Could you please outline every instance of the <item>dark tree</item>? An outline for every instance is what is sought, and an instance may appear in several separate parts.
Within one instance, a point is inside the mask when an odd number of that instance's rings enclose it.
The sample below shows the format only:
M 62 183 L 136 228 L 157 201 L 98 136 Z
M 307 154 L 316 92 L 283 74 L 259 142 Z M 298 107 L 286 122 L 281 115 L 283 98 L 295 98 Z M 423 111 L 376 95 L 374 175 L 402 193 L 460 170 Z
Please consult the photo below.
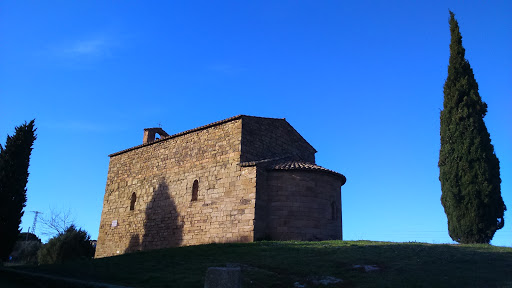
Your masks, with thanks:
M 38 258 L 39 264 L 48 264 L 61 263 L 72 260 L 82 258 L 87 258 L 89 259 L 93 257 L 96 249 L 92 246 L 89 234 L 85 231 L 81 229 L 77 229 L 73 224 L 65 230 L 65 231 L 50 239 L 38 252 Z
M 15 132 L 14 136 L 7 136 L 5 148 L 0 145 L 0 245 L 0 260 L 6 261 L 18 237 L 21 218 L 24 213 L 23 209 L 26 201 L 26 186 L 28 179 L 28 170 L 30 157 L 33 143 L 36 138 L 34 126 L 34 120 L 15 128 Z
M 29 232 L 21 232 L 18 236 L 17 242 L 18 241 L 37 241 L 41 243 L 41 239 L 34 234 Z
M 450 11 L 450 26 L 451 38 L 448 74 L 444 87 L 444 108 L 441 112 L 441 145 L 439 161 L 441 187 L 442 191 L 441 201 L 448 219 L 449 234 L 452 239 L 460 243 L 489 243 L 497 230 L 501 229 L 504 225 L 504 212 L 506 208 L 501 196 L 501 184 L 499 162 L 483 119 L 487 111 L 487 104 L 481 100 L 478 90 L 478 85 L 474 77 L 473 71 L 465 57 L 465 50 L 462 45 L 462 37 L 454 14 Z

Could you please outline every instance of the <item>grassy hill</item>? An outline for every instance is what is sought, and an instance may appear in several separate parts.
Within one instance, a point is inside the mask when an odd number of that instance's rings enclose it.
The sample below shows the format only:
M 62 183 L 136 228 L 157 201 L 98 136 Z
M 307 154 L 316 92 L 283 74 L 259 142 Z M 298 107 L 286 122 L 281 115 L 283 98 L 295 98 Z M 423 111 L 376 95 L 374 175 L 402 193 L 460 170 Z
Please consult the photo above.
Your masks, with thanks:
M 36 267 L 17 267 L 23 270 L 114 284 L 139 287 L 203 287 L 204 276 L 208 267 L 217 266 L 241 266 L 243 275 L 244 287 L 307 287 L 512 287 L 512 248 L 498 247 L 487 245 L 455 245 L 358 241 L 288 242 L 263 242 L 250 243 L 212 244 L 149 251 L 91 260 L 83 260 L 62 265 L 48 265 Z M 342 279 L 342 282 L 323 285 L 320 280 Z

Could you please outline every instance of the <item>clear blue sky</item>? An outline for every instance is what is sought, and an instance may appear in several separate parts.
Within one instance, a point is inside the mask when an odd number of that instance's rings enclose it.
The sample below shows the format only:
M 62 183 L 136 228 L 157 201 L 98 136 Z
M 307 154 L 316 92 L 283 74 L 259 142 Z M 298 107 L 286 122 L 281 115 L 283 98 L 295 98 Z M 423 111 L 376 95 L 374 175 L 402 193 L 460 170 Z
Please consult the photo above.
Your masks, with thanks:
M 449 56 L 449 8 L 455 13 L 461 28 L 466 55 L 474 70 L 482 98 L 490 106 L 485 121 L 501 163 L 502 195 L 509 210 L 505 215 L 506 226 L 496 234 L 492 244 L 512 246 L 512 56 L 512 1 L 387 1 L 1 1 L 0 9 L 0 144 L 23 122 L 35 118 L 38 136 L 31 159 L 27 206 L 22 226 L 24 232 L 33 224 L 33 209 L 47 213 L 50 207 L 63 210 L 70 208 L 78 225 L 97 238 L 110 153 L 141 144 L 143 128 L 162 126 L 170 135 L 239 114 L 284 118 L 318 150 L 316 163 L 347 175 L 347 183 L 342 188 L 344 240 L 359 239 L 450 243 L 446 217 L 440 202 L 441 190 L 438 178 L 439 120 Z

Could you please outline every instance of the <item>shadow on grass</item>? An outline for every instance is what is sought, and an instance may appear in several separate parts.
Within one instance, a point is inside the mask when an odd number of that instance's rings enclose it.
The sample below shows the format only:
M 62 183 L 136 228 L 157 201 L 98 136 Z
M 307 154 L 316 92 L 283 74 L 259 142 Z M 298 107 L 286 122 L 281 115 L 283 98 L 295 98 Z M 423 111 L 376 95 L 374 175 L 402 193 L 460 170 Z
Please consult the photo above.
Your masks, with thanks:
M 414 243 L 394 243 L 359 241 L 285 242 L 263 242 L 252 243 L 212 244 L 149 251 L 60 265 L 42 266 L 37 269 L 84 279 L 134 286 L 155 287 L 201 287 L 207 267 L 215 266 L 225 266 L 229 263 L 238 263 L 242 267 L 244 278 L 244 287 L 293 287 L 294 282 L 307 283 L 313 277 L 332 276 L 340 279 L 344 282 L 321 287 L 508 287 L 512 285 L 512 248 L 495 247 L 486 245 L 441 245 Z M 353 265 L 376 265 L 380 270 L 367 272 Z

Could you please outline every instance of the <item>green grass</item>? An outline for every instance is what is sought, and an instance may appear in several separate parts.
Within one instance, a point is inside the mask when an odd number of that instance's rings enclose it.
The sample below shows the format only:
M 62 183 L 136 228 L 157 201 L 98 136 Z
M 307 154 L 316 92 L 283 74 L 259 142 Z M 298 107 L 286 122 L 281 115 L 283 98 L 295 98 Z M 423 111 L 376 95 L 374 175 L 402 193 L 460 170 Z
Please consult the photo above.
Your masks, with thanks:
M 285 242 L 263 242 L 250 243 L 212 244 L 149 251 L 91 260 L 83 260 L 60 265 L 46 265 L 35 267 L 16 267 L 24 270 L 121 285 L 140 287 L 202 287 L 207 267 L 224 266 L 234 263 L 241 265 L 243 275 L 244 287 L 292 287 L 296 281 L 309 287 L 512 287 L 512 248 L 498 247 L 487 245 L 455 245 L 412 243 L 396 243 L 361 241 Z M 339 278 L 344 282 L 326 286 L 313 284 L 313 280 L 327 276 Z M 381 270 L 366 273 L 363 269 L 355 269 L 353 265 L 377 265 Z

